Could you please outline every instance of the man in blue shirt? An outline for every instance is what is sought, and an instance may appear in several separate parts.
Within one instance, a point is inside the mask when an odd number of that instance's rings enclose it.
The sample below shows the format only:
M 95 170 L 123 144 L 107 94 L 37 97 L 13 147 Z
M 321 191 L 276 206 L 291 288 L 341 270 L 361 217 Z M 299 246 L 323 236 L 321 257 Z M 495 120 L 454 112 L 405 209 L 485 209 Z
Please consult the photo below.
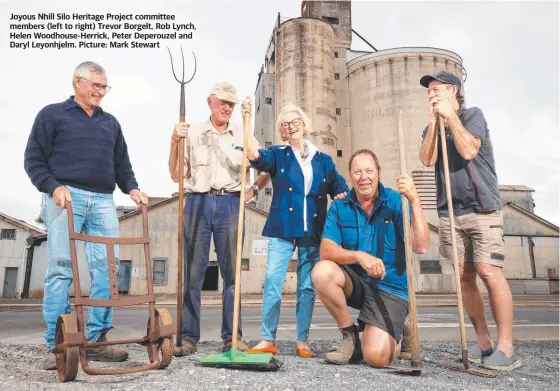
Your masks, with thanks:
M 371 366 L 380 367 L 388 365 L 398 353 L 404 325 L 408 310 L 408 297 L 401 194 L 405 195 L 411 206 L 411 233 L 412 251 L 423 254 L 429 246 L 429 233 L 426 218 L 421 206 L 420 200 L 412 180 L 407 174 L 397 178 L 398 191 L 384 187 L 380 180 L 380 165 L 377 157 L 371 150 L 363 149 L 353 154 L 349 162 L 350 179 L 354 187 L 345 199 L 334 201 L 329 210 L 323 233 L 320 251 L 321 260 L 313 269 L 312 278 L 321 301 L 335 319 L 343 336 L 342 346 L 336 351 L 327 353 L 325 361 L 335 364 L 353 364 L 363 360 Z M 348 307 L 359 309 L 358 326 L 354 324 Z M 361 343 L 358 335 L 361 330 L 363 334 Z
M 119 237 L 117 214 L 112 194 L 116 185 L 138 205 L 148 203 L 147 196 L 139 190 L 129 158 L 126 144 L 120 125 L 114 116 L 101 109 L 100 102 L 109 90 L 105 69 L 93 62 L 84 62 L 77 67 L 73 75 L 73 86 L 75 94 L 64 102 L 47 105 L 37 115 L 30 134 L 24 156 L 25 169 L 34 186 L 43 194 L 41 214 L 48 231 L 48 268 L 44 284 L 43 313 L 47 328 L 45 335 L 46 344 L 49 351 L 43 362 L 43 368 L 47 370 L 56 369 L 56 358 L 53 352 L 57 319 L 61 315 L 70 313 L 69 287 L 72 282 L 72 271 L 68 230 L 68 220 L 65 202 L 72 201 L 75 230 L 89 235 Z M 110 295 L 107 257 L 105 245 L 86 242 L 85 247 L 86 260 L 92 281 L 90 295 L 91 299 L 109 299 Z M 86 331 L 88 342 L 104 341 L 112 323 L 112 308 L 89 307 Z M 88 359 L 99 361 L 125 361 L 128 357 L 128 352 L 113 345 L 87 349 Z M 118 263 L 118 246 L 115 246 L 115 259 Z

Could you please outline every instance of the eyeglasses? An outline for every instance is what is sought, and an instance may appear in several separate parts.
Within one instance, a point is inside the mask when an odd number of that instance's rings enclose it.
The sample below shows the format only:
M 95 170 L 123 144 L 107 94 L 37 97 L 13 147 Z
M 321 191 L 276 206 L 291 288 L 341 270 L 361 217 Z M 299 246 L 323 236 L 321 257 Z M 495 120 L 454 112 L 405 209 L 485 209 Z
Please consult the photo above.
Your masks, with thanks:
M 106 93 L 110 91 L 111 87 L 107 85 L 103 85 L 98 83 L 93 82 L 83 77 L 78 77 L 81 79 L 83 79 L 87 81 L 92 84 L 93 88 L 96 90 L 101 90 L 101 89 L 105 90 Z
M 288 129 L 292 127 L 299 127 L 297 126 L 301 125 L 302 121 L 300 118 L 296 118 L 290 122 L 284 122 L 280 125 L 282 129 Z

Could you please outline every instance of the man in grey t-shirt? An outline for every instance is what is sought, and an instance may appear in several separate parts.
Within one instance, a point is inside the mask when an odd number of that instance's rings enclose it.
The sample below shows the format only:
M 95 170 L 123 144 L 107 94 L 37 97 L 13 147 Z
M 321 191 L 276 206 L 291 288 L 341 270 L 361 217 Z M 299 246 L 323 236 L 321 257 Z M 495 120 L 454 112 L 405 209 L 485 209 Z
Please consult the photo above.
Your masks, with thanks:
M 492 146 L 486 121 L 481 110 L 475 107 L 466 109 L 461 91 L 461 80 L 451 72 L 441 71 L 421 78 L 420 84 L 427 88 L 431 118 L 423 133 L 423 141 L 420 151 L 420 159 L 424 165 L 432 167 L 435 163 L 438 213 L 440 220 L 439 228 L 440 254 L 442 262 L 452 262 L 451 235 L 446 192 L 438 123 L 439 115 L 444 119 L 449 163 L 450 181 L 456 233 L 463 302 L 477 335 L 478 343 L 469 350 L 469 359 L 474 362 L 481 362 L 484 367 L 500 370 L 511 370 L 520 366 L 520 360 L 513 351 L 512 338 L 513 307 L 510 289 L 502 271 L 504 259 L 502 204 L 499 191 Z M 491 306 L 498 329 L 498 341 L 495 349 L 485 319 L 483 300 L 476 283 L 477 274 L 481 278 L 489 293 Z

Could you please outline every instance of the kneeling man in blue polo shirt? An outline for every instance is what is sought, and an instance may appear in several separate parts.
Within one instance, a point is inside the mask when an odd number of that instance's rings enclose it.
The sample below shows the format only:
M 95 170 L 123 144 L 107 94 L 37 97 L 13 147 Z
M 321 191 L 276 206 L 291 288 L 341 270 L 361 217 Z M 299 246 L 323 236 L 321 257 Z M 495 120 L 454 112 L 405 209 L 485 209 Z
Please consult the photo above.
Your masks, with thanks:
M 388 365 L 398 353 L 408 308 L 407 282 L 401 194 L 405 195 L 411 206 L 411 231 L 412 251 L 423 254 L 429 246 L 429 232 L 425 215 L 412 179 L 407 174 L 397 178 L 397 191 L 384 187 L 380 180 L 380 165 L 377 157 L 371 150 L 363 149 L 353 154 L 349 162 L 350 179 L 354 187 L 345 199 L 334 201 L 329 209 L 320 247 L 320 262 L 313 268 L 312 277 L 318 296 L 336 321 L 343 336 L 342 346 L 336 351 L 327 353 L 325 361 L 335 364 L 353 364 L 363 360 L 371 366 L 380 367 Z M 354 324 L 348 307 L 359 309 L 358 326 Z M 359 331 L 363 331 L 362 342 L 359 337 Z

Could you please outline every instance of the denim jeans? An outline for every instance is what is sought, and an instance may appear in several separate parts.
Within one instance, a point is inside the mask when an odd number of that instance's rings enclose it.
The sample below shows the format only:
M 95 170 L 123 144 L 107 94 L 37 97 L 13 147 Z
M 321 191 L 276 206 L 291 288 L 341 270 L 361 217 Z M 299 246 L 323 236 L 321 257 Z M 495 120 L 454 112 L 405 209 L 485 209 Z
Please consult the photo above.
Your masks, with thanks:
M 232 340 L 233 331 L 233 320 L 235 269 L 240 196 L 231 195 L 211 195 L 204 193 L 187 193 L 184 209 L 184 278 L 185 284 L 183 294 L 182 338 L 194 342 L 198 342 L 200 338 L 200 324 L 201 292 L 209 260 L 210 245 L 212 236 L 218 261 L 220 273 L 223 280 L 222 297 L 222 319 L 221 336 L 224 341 Z M 240 307 L 238 331 L 238 339 L 242 338 L 241 317 L 241 307 Z
M 48 267 L 44 283 L 43 314 L 47 329 L 44 335 L 48 349 L 53 349 L 56 325 L 59 315 L 70 314 L 69 288 L 73 280 L 68 229 L 68 223 L 67 210 L 57 206 L 51 196 L 44 194 L 42 203 L 41 214 L 48 233 Z M 104 194 L 92 192 L 66 186 L 71 195 L 74 218 L 75 231 L 91 235 L 110 237 L 118 237 L 118 220 L 112 194 Z M 108 267 L 106 248 L 104 244 L 86 242 L 84 247 L 86 261 L 91 279 L 90 299 L 110 299 Z M 88 307 L 88 319 L 86 329 L 87 340 L 94 343 L 103 332 L 111 328 L 112 318 L 112 309 L 101 307 Z M 115 257 L 118 269 L 119 249 L 117 244 L 115 248 Z
M 270 238 L 268 246 L 268 254 L 266 266 L 262 316 L 261 336 L 263 340 L 272 341 L 276 340 L 276 334 L 279 321 L 282 289 L 286 277 L 288 266 L 296 246 L 298 250 L 297 274 L 296 317 L 297 341 L 308 341 L 311 320 L 315 301 L 315 290 L 311 278 L 311 271 L 319 259 L 319 249 L 309 237 L 301 238 Z

